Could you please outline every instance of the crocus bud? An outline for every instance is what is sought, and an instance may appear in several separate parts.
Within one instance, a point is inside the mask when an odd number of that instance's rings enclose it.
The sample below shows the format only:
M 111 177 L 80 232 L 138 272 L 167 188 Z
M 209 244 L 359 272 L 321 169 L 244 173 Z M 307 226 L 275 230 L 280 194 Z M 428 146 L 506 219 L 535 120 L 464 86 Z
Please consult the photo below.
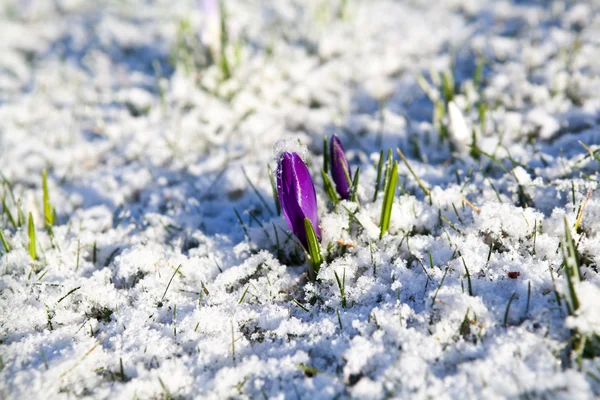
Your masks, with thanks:
M 330 147 L 330 151 L 331 173 L 336 186 L 336 190 L 342 199 L 348 199 L 350 196 L 351 179 L 352 179 L 348 162 L 341 142 L 337 136 L 333 135 Z
M 308 251 L 308 245 L 304 219 L 308 218 L 312 224 L 316 235 L 319 241 L 321 240 L 321 233 L 318 224 L 318 217 L 316 195 L 314 185 L 308 169 L 300 157 L 297 153 L 284 152 L 280 159 L 277 174 L 277 192 L 282 211 L 290 228 L 302 244 Z

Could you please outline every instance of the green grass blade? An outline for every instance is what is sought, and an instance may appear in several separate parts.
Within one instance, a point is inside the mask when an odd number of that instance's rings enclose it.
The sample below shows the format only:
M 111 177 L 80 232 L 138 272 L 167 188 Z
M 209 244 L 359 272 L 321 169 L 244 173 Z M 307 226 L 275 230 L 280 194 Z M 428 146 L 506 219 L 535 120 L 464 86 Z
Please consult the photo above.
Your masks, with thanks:
M 16 222 L 6 204 L 5 198 L 2 198 L 1 202 L 3 210 L 3 211 L 7 216 L 10 222 L 13 226 L 15 228 L 19 227 L 18 226 L 17 222 Z
M 387 186 L 392 167 L 393 159 L 393 154 L 392 149 L 389 149 L 387 157 L 385 164 L 383 185 L 384 191 Z
M 29 253 L 31 257 L 33 260 L 37 260 L 36 237 L 35 231 L 35 227 L 33 219 L 31 212 L 30 212 L 28 216 L 28 230 L 29 242 L 28 247 Z
M 12 249 L 10 245 L 8 243 L 1 228 L 0 229 L 0 242 L 1 242 L 6 253 L 10 252 Z
M 448 128 L 444 122 L 444 118 L 446 114 L 445 106 L 444 101 L 439 100 L 434 103 L 433 121 L 433 125 L 436 130 L 440 133 L 440 137 L 442 142 L 448 137 Z
M 508 326 L 508 319 L 511 305 L 513 301 L 516 294 L 516 292 L 513 292 L 510 298 L 506 308 L 505 311 L 503 323 L 504 327 L 507 328 Z
M 480 127 L 480 131 L 482 136 L 485 134 L 486 126 L 486 116 L 488 108 L 487 104 L 483 102 L 479 104 L 478 111 Z
M 358 203 L 357 191 L 359 182 L 360 172 L 360 167 L 358 167 L 355 173 L 354 180 L 353 178 L 351 189 L 351 195 L 350 197 L 351 201 Z
M 17 227 L 20 227 L 24 225 L 25 223 L 25 218 L 20 198 L 17 202 Z
M 250 240 L 250 236 L 249 236 L 247 228 L 238 211 L 234 207 L 234 211 L 239 222 L 242 228 L 247 239 Z
M 391 215 L 392 206 L 397 186 L 398 174 L 398 163 L 399 162 L 395 161 L 389 177 L 385 191 L 380 220 L 380 240 L 387 231 L 389 227 Z
M 345 291 L 345 268 L 344 270 L 343 277 L 341 281 L 336 271 L 334 271 L 335 278 L 337 282 L 341 297 L 341 302 L 342 308 L 346 308 L 346 304 L 347 304 L 346 300 Z
M 407 167 L 409 171 L 413 176 L 417 182 L 419 186 L 426 196 L 429 196 L 430 193 L 423 183 L 412 168 L 410 164 L 402 152 L 399 148 L 397 148 L 397 152 Z
M 322 168 L 321 173 L 323 179 L 324 189 L 329 198 L 335 206 L 339 203 L 339 199 L 335 191 L 331 182 L 324 169 L 323 170 Z
M 220 26 L 221 32 L 220 55 L 220 67 L 223 74 L 224 80 L 228 80 L 231 76 L 231 71 L 226 49 L 229 40 L 227 26 L 227 11 L 225 7 L 224 1 L 219 1 L 220 13 Z
M 444 98 L 445 99 L 447 103 L 453 100 L 454 94 L 454 80 L 451 72 L 449 71 L 445 71 L 442 75 L 442 91 Z
M 385 151 L 381 150 L 378 164 L 376 182 L 374 194 L 373 198 L 373 202 L 377 201 L 378 192 L 380 188 L 382 174 L 384 162 L 384 152 Z
M 562 242 L 563 259 L 571 302 L 573 312 L 579 308 L 579 302 L 575 287 L 576 283 L 580 282 L 581 278 L 578 262 L 578 258 L 575 244 L 571 235 L 570 228 L 566 217 L 564 221 L 565 225 L 565 237 Z
M 242 167 L 242 171 L 248 183 L 257 196 L 264 206 L 265 208 L 271 216 L 275 216 L 274 215 L 266 200 L 265 199 L 252 182 L 248 176 L 244 167 Z
M 276 206 L 278 216 L 279 215 L 281 215 L 281 206 L 278 197 L 276 185 L 275 180 L 272 169 L 271 168 L 269 164 L 268 166 L 268 172 L 271 185 L 272 189 L 273 198 Z
M 314 282 L 318 273 L 323 260 L 321 255 L 319 242 L 314 230 L 313 226 L 311 222 L 308 218 L 304 218 L 304 223 L 306 232 L 308 247 L 308 252 L 312 261 L 309 265 L 309 279 Z
M 42 172 L 43 199 L 44 217 L 46 227 L 50 227 L 54 225 L 54 212 L 50 202 L 49 195 L 47 180 L 47 172 L 45 168 Z

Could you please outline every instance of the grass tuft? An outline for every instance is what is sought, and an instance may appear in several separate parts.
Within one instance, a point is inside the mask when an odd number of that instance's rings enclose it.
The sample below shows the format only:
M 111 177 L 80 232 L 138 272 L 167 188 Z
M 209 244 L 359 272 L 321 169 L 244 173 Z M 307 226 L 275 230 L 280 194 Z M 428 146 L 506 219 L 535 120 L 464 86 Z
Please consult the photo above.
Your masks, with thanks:
M 343 277 L 341 281 L 336 271 L 334 271 L 334 274 L 340 291 L 342 308 L 346 308 L 347 305 L 345 292 L 345 270 L 344 268 Z
M 373 199 L 374 203 L 377 199 L 378 194 L 380 187 L 382 174 L 384 162 L 384 152 L 385 151 L 381 150 L 377 169 L 377 173 L 375 189 Z
M 42 172 L 43 199 L 44 219 L 46 227 L 49 231 L 54 224 L 55 220 L 54 218 L 55 212 L 50 202 L 48 186 L 47 181 L 47 172 L 45 168 Z
M 393 202 L 397 186 L 398 174 L 398 163 L 399 162 L 395 161 L 390 173 L 388 181 L 384 191 L 384 199 L 382 204 L 382 208 L 380 220 L 380 234 L 379 238 L 381 239 L 388 230 L 390 222 Z
M 30 256 L 34 261 L 37 260 L 36 236 L 34 221 L 31 212 L 30 212 L 28 216 L 28 234 L 29 240 L 28 249 Z
M 312 261 L 309 263 L 308 272 L 309 278 L 311 281 L 315 281 L 322 263 L 323 259 L 321 255 L 319 242 L 311 222 L 308 218 L 304 218 L 304 222 L 308 246 L 308 252 Z
M 0 229 L 0 242 L 3 246 L 5 252 L 7 253 L 11 251 L 12 249 L 8 242 L 7 241 L 1 228 Z
M 270 165 L 268 165 L 268 173 L 272 190 L 273 198 L 274 202 L 276 206 L 277 214 L 281 216 L 281 206 L 278 198 L 276 184 L 274 175 Z
M 358 167 L 355 173 L 355 175 L 351 185 L 350 192 L 350 200 L 358 204 L 358 200 L 357 193 L 359 183 L 360 171 L 360 167 Z
M 325 169 L 321 169 L 321 174 L 323 179 L 324 189 L 331 202 L 332 202 L 334 206 L 338 204 L 339 203 L 339 199 L 331 182 L 331 181 L 326 173 Z
M 575 287 L 576 284 L 581 281 L 581 276 L 578 263 L 578 256 L 574 241 L 571 234 L 570 227 L 566 218 L 564 219 L 565 228 L 565 236 L 562 241 L 563 263 L 564 263 L 568 287 L 570 301 L 569 310 L 569 314 L 573 315 L 579 307 L 579 302 Z

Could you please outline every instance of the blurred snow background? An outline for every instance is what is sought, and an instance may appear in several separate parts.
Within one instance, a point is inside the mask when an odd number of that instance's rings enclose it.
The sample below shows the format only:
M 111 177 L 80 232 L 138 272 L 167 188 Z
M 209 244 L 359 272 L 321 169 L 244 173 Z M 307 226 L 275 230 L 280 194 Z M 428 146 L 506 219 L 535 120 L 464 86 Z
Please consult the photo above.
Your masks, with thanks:
M 0 0 L 0 168 L 5 208 L 16 216 L 19 202 L 37 224 L 38 261 L 29 258 L 27 226 L 15 229 L 4 210 L 0 226 L 13 251 L 0 250 L 0 398 L 41 398 L 591 398 L 600 395 L 600 354 L 596 347 L 578 360 L 572 348 L 574 330 L 591 338 L 600 333 L 599 235 L 600 198 L 596 192 L 600 162 L 578 142 L 595 151 L 600 144 L 600 3 L 596 1 L 396 1 L 332 0 L 225 1 L 228 38 L 224 47 L 229 73 L 204 48 L 211 22 L 198 1 L 156 1 Z M 309 149 L 306 156 L 317 187 L 326 260 L 316 284 L 306 282 L 304 259 L 273 203 L 267 165 L 275 168 L 272 146 L 280 139 L 298 140 Z M 319 173 L 322 160 L 322 137 L 336 132 L 342 138 L 352 168 L 361 167 L 360 209 L 352 221 L 343 208 L 329 209 Z M 401 186 L 393 208 L 390 234 L 378 240 L 381 194 L 372 202 L 380 150 L 400 147 L 432 194 L 425 196 L 404 163 L 399 164 Z M 569 316 L 561 245 L 565 217 L 572 226 L 581 214 L 581 223 L 573 233 L 582 266 L 578 312 Z M 453 100 L 464 125 L 436 115 L 444 73 L 453 78 Z M 49 193 L 58 218 L 52 237 L 43 229 L 42 170 L 48 170 Z M 334 272 L 345 277 L 345 305 L 337 285 Z M 471 152 L 471 129 L 476 130 L 479 155 Z M 440 126 L 449 128 L 450 140 L 440 138 Z M 478 60 L 484 66 L 477 82 Z M 455 130 L 470 130 L 462 138 Z

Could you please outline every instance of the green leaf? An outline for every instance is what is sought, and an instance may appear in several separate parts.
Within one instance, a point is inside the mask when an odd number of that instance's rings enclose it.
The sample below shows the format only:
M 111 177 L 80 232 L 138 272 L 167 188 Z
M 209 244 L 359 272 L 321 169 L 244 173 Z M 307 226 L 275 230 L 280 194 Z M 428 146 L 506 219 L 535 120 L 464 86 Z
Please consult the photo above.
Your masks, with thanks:
M 52 207 L 50 203 L 48 186 L 47 183 L 47 172 L 45 168 L 42 172 L 43 197 L 43 203 L 45 223 L 48 228 L 54 225 L 54 212 Z
M 445 71 L 442 75 L 442 90 L 444 98 L 445 99 L 447 103 L 453 100 L 454 94 L 454 80 L 451 72 L 449 71 Z
M 323 170 L 322 168 L 321 173 L 323 180 L 324 185 L 324 189 L 329 198 L 335 206 L 339 203 L 339 199 L 335 191 L 331 182 L 324 169 Z
M 8 243 L 1 228 L 0 229 L 0 241 L 2 244 L 6 253 L 10 252 L 11 251 L 11 247 Z
M 336 271 L 334 271 L 334 274 L 340 291 L 341 297 L 341 302 L 342 308 L 346 308 L 347 305 L 345 293 L 345 268 L 344 270 L 343 277 L 341 281 Z
M 221 32 L 220 55 L 220 67 L 223 74 L 224 80 L 228 80 L 231 76 L 231 71 L 226 49 L 229 41 L 229 35 L 227 27 L 227 18 L 228 14 L 223 0 L 219 0 L 220 16 L 220 28 Z
M 384 152 L 385 151 L 381 150 L 378 164 L 376 182 L 374 194 L 373 198 L 373 202 L 377 201 L 378 192 L 380 188 L 382 174 L 384 162 Z
M 578 258 L 575 244 L 571 235 L 570 228 L 566 217 L 564 221 L 565 225 L 565 237 L 562 242 L 563 261 L 565 268 L 566 276 L 568 285 L 569 295 L 571 300 L 572 310 L 570 311 L 575 312 L 579 307 L 579 302 L 575 287 L 576 283 L 580 282 L 581 278 L 578 262 Z
M 4 196 L 1 200 L 1 204 L 3 209 L 3 211 L 7 216 L 10 222 L 13 226 L 13 227 L 17 228 L 18 226 L 17 222 L 16 222 L 6 204 L 6 203 Z
M 30 212 L 28 216 L 28 230 L 29 242 L 28 247 L 29 253 L 31 257 L 33 260 L 37 260 L 36 240 L 35 227 L 33 218 L 31 212 Z
M 357 191 L 359 182 L 360 172 L 360 167 L 358 167 L 355 173 L 354 179 L 353 179 L 351 187 L 351 193 L 350 198 L 352 202 L 358 203 Z
M 305 218 L 304 221 L 308 246 L 308 252 L 310 256 L 311 260 L 308 271 L 310 280 L 313 281 L 315 280 L 318 273 L 323 260 L 320 251 L 320 245 L 312 224 L 308 218 Z
M 485 122 L 488 109 L 488 107 L 486 103 L 481 102 L 479 105 L 478 109 L 478 113 L 480 125 L 480 130 L 482 135 L 484 135 L 485 134 L 486 126 Z
M 389 227 L 393 202 L 397 186 L 398 174 L 398 163 L 399 162 L 395 161 L 388 180 L 387 185 L 385 189 L 384 199 L 382 204 L 382 208 L 380 222 L 380 240 L 387 231 Z
M 273 198 L 276 206 L 278 216 L 279 215 L 281 215 L 281 206 L 278 197 L 276 185 L 275 180 L 272 169 L 271 168 L 269 164 L 268 166 L 268 172 L 271 185 L 272 189 Z

